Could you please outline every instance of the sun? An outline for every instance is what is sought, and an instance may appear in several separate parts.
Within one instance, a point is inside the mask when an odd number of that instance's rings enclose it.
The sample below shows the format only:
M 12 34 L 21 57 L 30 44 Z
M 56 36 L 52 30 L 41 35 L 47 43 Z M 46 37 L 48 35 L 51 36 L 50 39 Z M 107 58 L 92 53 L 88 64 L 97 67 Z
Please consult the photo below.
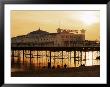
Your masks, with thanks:
M 91 25 L 96 22 L 96 17 L 95 16 L 90 14 L 86 14 L 86 15 L 81 16 L 81 21 L 86 25 Z

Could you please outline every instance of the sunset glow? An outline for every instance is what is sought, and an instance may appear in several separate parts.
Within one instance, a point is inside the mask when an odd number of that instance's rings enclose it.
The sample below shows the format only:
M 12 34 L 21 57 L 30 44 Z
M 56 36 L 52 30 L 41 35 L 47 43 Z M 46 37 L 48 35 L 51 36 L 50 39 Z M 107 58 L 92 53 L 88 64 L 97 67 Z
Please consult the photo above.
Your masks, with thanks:
M 40 27 L 42 30 L 50 32 L 56 32 L 56 29 L 59 27 L 65 29 L 74 29 L 72 30 L 76 29 L 78 30 L 85 29 L 86 31 L 86 39 L 94 40 L 99 39 L 100 29 L 99 15 L 99 11 L 26 11 L 18 10 L 14 11 L 15 10 L 11 11 L 11 37 L 19 36 L 20 35 L 24 35 L 28 33 L 36 30 Z M 59 22 L 60 20 L 60 24 Z M 94 33 L 94 37 L 93 35 Z
M 88 14 L 89 15 L 83 15 L 81 19 L 82 21 L 82 23 L 83 21 L 85 25 L 91 25 L 96 22 L 96 17 L 92 15 Z

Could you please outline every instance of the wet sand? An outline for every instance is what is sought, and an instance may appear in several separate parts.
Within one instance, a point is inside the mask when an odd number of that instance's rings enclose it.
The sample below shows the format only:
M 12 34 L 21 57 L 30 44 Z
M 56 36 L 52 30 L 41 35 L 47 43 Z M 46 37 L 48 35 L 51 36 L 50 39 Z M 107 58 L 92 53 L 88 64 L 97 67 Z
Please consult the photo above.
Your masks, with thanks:
M 55 69 L 48 69 L 44 68 L 36 70 L 38 69 L 35 70 L 33 69 L 29 69 L 19 70 L 20 71 L 14 70 L 16 71 L 11 72 L 11 76 L 14 77 L 100 77 L 100 66 L 99 65 L 95 65 L 93 66 L 85 66 L 70 68 L 68 68 L 64 69 L 66 68 L 59 69 L 61 68 L 57 69 L 59 68 Z

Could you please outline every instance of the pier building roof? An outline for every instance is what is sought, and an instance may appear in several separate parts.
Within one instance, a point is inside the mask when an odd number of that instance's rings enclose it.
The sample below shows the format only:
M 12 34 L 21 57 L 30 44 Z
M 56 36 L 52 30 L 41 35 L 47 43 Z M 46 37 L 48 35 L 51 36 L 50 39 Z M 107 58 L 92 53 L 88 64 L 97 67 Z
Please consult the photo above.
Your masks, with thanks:
M 33 31 L 27 34 L 49 34 L 49 32 L 45 31 L 44 31 L 39 28 L 38 30 L 34 31 Z

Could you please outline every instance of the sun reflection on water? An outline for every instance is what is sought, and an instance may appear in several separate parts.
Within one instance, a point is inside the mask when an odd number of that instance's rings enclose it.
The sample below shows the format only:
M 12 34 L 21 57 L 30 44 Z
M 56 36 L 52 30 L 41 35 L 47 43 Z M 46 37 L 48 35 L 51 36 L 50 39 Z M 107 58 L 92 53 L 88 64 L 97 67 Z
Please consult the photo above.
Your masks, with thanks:
M 99 51 L 92 51 L 94 52 L 90 51 L 86 52 L 82 52 L 82 54 L 80 52 L 76 52 L 76 56 L 80 58 L 78 59 L 79 58 L 75 59 L 78 61 L 75 61 L 74 56 L 74 51 L 73 53 L 72 51 L 70 56 L 70 52 L 68 52 L 64 51 L 63 53 L 63 57 L 60 53 L 62 52 L 52 52 L 51 55 L 51 67 L 56 67 L 60 66 L 58 67 L 63 67 L 65 63 L 67 66 L 68 67 L 78 67 L 82 64 L 86 65 L 84 66 L 100 65 L 100 60 L 96 60 L 96 57 L 99 56 Z M 48 65 L 49 60 L 50 62 L 49 54 L 47 51 L 47 55 L 45 51 L 41 52 L 39 50 L 38 55 L 39 55 L 37 58 L 36 53 L 37 52 L 33 52 L 34 58 L 31 59 L 31 66 L 32 64 L 34 68 L 41 68 L 49 66 Z M 20 66 L 22 67 L 26 67 L 30 66 L 30 58 L 26 58 L 25 56 L 24 60 L 24 64 L 23 61 L 22 55 L 23 57 L 23 55 L 21 51 L 20 58 L 16 57 L 15 58 L 15 63 L 19 62 Z M 82 55 L 82 59 L 79 57 Z M 15 66 L 14 66 L 15 68 L 17 67 Z M 70 57 L 71 55 L 71 59 Z M 40 56 L 41 55 L 43 56 Z M 63 58 L 65 59 L 62 59 Z

